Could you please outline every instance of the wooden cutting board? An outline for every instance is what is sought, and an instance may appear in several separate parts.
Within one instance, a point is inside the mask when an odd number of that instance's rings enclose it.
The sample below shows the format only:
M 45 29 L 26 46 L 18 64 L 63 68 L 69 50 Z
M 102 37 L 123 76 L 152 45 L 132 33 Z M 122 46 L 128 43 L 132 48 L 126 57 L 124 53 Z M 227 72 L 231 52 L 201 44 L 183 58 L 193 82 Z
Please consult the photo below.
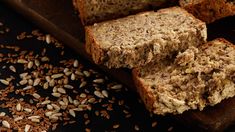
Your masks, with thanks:
M 18 12 L 39 26 L 46 31 L 52 34 L 57 38 L 75 50 L 79 55 L 88 60 L 91 61 L 90 57 L 85 53 L 84 46 L 84 29 L 79 19 L 73 9 L 72 5 L 71 0 L 2 0 Z M 176 119 L 183 124 L 191 127 L 198 131 L 223 131 L 229 127 L 233 127 L 233 123 L 235 123 L 235 98 L 230 98 L 217 105 L 213 107 L 208 107 L 202 111 L 190 111 L 186 112 L 182 115 L 175 116 Z M 230 17 L 225 19 L 218 21 L 212 24 L 208 25 L 208 34 L 209 40 L 219 37 L 223 37 L 232 42 L 235 43 L 235 17 Z M 98 66 L 108 74 L 121 82 L 131 89 L 135 90 L 130 72 L 131 71 L 126 69 L 112 70 L 107 69 L 104 67 Z

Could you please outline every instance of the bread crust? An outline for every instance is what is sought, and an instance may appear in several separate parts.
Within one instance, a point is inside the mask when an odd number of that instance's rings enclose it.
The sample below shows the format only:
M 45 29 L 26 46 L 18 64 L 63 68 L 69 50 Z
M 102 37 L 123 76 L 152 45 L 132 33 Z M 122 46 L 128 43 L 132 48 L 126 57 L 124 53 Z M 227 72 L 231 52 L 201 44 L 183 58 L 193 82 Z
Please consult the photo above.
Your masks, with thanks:
M 96 64 L 103 64 L 107 66 L 109 68 L 117 68 L 124 67 L 131 68 L 145 65 L 151 61 L 153 61 L 152 60 L 156 54 L 154 50 L 155 42 L 143 43 L 144 44 L 134 45 L 131 49 L 119 48 L 113 48 L 113 47 L 105 49 L 101 47 L 102 43 L 98 43 L 95 39 L 94 34 L 93 36 L 92 30 L 93 26 L 87 26 L 86 29 L 86 50 L 92 57 L 92 58 Z M 189 30 L 185 31 L 187 32 L 191 35 L 192 41 L 198 41 L 202 43 L 206 42 L 207 35 L 206 31 L 206 27 L 205 23 L 196 18 L 185 10 L 179 7 L 170 7 L 172 8 L 158 10 L 158 13 L 170 12 L 173 11 L 178 12 L 182 12 L 184 13 L 186 17 L 190 17 L 196 24 L 196 26 L 192 28 L 195 29 L 197 32 Z M 132 18 L 136 16 L 137 15 L 143 15 L 149 13 L 153 13 L 153 11 L 149 11 L 147 12 L 142 12 L 135 15 L 130 16 L 123 18 L 115 20 L 111 20 L 104 22 L 99 23 L 98 22 L 97 27 L 101 25 L 101 26 L 108 23 L 110 25 L 117 21 L 121 21 L 125 20 L 125 21 L 131 17 Z M 186 40 L 183 39 L 178 41 L 182 41 L 182 46 L 176 47 L 179 48 L 175 50 L 184 50 L 186 49 L 188 45 Z M 165 57 L 161 54 L 157 54 L 158 58 L 161 59 Z M 183 37 L 188 38 L 188 35 L 183 34 L 179 37 Z M 195 44 L 199 44 L 200 43 L 194 42 Z M 162 52 L 166 52 L 164 51 L 159 51 Z M 173 43 L 175 42 L 170 42 Z M 184 48 L 182 47 L 185 46 Z
M 235 4 L 232 4 L 228 2 L 225 1 L 227 0 L 200 0 L 196 2 L 198 3 L 193 3 L 193 0 L 192 2 L 187 4 L 187 3 L 183 2 L 186 0 L 180 0 L 180 5 L 191 13 L 195 15 L 198 18 L 206 22 L 206 23 L 210 23 L 214 22 L 214 21 L 228 16 L 232 16 L 235 15 Z
M 73 4 L 75 8 L 75 9 L 79 11 L 79 15 L 82 23 L 84 26 L 87 22 L 88 24 L 86 17 L 87 19 L 87 15 L 85 7 L 85 0 L 73 0 Z

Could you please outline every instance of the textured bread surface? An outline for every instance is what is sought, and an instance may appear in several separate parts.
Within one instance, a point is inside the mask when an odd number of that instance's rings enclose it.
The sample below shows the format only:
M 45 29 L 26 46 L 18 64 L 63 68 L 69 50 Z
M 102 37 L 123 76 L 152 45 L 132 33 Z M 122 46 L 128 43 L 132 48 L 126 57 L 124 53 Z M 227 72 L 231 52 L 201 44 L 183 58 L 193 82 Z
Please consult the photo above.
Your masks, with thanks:
M 228 16 L 232 16 L 235 15 L 235 0 L 180 0 L 180 5 L 191 13 L 198 18 L 208 23 L 214 22 L 214 21 Z
M 86 26 L 86 50 L 92 57 L 95 63 L 105 65 L 110 68 L 116 68 L 125 67 L 130 68 L 142 66 L 152 61 L 159 61 L 164 58 L 171 55 L 184 50 L 191 46 L 197 46 L 200 44 L 205 42 L 207 38 L 207 32 L 205 23 L 196 18 L 183 9 L 179 7 L 172 7 L 170 8 L 162 9 L 156 12 L 152 11 L 142 13 L 115 20 L 99 23 L 92 26 Z
M 162 61 L 161 63 L 151 63 L 144 67 L 138 68 L 133 69 L 133 77 L 138 91 L 148 110 L 154 113 L 163 115 L 168 113 L 179 114 L 187 110 L 196 109 L 203 110 L 204 107 L 208 105 L 212 106 L 219 103 L 224 99 L 235 96 L 235 46 L 227 41 L 223 39 L 217 39 L 200 46 L 199 48 L 191 47 L 184 52 L 178 54 L 175 59 Z
M 171 1 L 177 1 L 175 0 L 159 0 L 155 1 L 151 0 L 73 0 L 74 7 L 80 12 L 80 17 L 83 23 L 83 24 L 87 25 L 99 22 L 106 20 L 109 20 L 115 18 L 126 16 L 130 14 L 137 13 L 137 12 L 149 10 L 151 6 L 158 7 L 163 7 L 167 5 L 165 4 L 174 3 Z

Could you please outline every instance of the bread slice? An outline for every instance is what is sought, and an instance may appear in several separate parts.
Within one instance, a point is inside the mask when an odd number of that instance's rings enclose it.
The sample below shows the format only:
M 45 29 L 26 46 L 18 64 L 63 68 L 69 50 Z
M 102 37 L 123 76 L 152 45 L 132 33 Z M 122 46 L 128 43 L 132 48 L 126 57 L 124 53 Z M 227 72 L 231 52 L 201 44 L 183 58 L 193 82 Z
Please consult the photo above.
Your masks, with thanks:
M 192 109 L 196 109 L 203 110 L 204 107 L 208 105 L 212 106 L 219 103 L 224 99 L 235 96 L 235 46 L 229 42 L 224 39 L 219 38 L 201 46 L 199 48 L 191 47 L 184 52 L 178 54 L 176 58 L 172 60 L 166 60 L 160 63 L 153 62 L 149 64 L 144 67 L 138 68 L 133 69 L 133 77 L 138 91 L 148 110 L 154 113 L 163 115 L 168 113 L 179 114 L 187 110 Z
M 235 0 L 180 0 L 180 5 L 191 13 L 195 15 L 198 18 L 208 23 L 214 22 L 214 21 L 224 17 L 235 15 Z
M 206 27 L 205 23 L 197 19 L 193 16 L 183 9 L 179 7 L 170 7 L 172 8 L 162 9 L 156 12 L 152 11 L 138 14 L 115 20 L 99 23 L 92 26 L 86 26 L 86 51 L 91 54 L 93 59 L 95 63 L 105 65 L 110 68 L 116 68 L 125 67 L 130 68 L 142 66 L 150 62 L 154 57 L 154 61 L 158 61 L 179 51 L 182 51 L 186 49 L 190 46 L 197 46 L 202 43 L 206 41 L 207 35 Z
M 115 18 L 126 16 L 130 14 L 136 13 L 142 11 L 149 10 L 152 5 L 156 7 L 159 7 L 164 6 L 165 3 L 169 4 L 169 1 L 172 3 L 172 0 L 161 0 L 154 1 L 150 0 L 137 0 L 139 1 L 133 0 L 86 0 L 73 0 L 73 4 L 76 9 L 79 10 L 80 13 L 80 17 L 84 25 L 85 24 L 86 25 L 95 23 L 100 22 L 105 20 L 109 20 Z M 175 0 L 173 0 L 173 1 L 177 1 Z

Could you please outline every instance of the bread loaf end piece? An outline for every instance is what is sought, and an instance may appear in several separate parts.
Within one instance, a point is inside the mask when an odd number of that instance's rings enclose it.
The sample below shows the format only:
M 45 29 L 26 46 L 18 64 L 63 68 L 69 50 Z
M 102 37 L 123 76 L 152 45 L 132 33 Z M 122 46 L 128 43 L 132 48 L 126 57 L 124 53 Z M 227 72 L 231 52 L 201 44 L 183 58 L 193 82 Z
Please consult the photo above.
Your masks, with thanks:
M 214 22 L 214 21 L 228 16 L 232 16 L 235 15 L 235 0 L 180 0 L 180 5 L 198 18 L 207 23 L 209 23 Z

